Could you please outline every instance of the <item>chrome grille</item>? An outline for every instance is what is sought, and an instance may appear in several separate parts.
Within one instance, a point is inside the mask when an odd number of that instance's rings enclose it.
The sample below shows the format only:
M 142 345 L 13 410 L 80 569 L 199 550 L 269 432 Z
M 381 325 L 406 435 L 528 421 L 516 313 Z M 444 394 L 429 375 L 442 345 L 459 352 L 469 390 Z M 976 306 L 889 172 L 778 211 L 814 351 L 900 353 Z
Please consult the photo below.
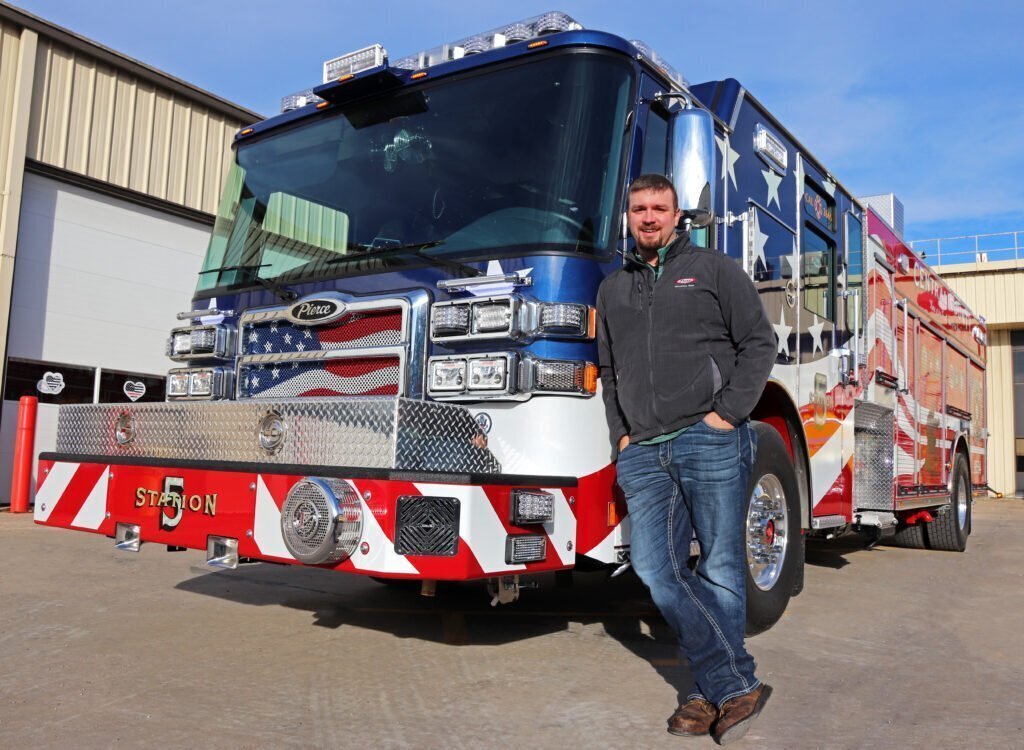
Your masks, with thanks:
M 239 323 L 236 395 L 237 399 L 281 399 L 315 397 L 347 397 L 382 395 L 421 397 L 429 296 L 425 291 L 418 290 L 397 296 L 365 298 L 334 292 L 316 295 L 334 301 L 345 310 L 340 318 L 318 325 L 303 325 L 288 316 L 291 306 L 249 310 L 240 316 Z
M 398 554 L 408 555 L 453 556 L 458 553 L 460 504 L 457 498 L 425 496 L 399 496 L 396 520 L 395 549 Z
M 322 358 L 280 362 L 261 363 L 257 361 L 243 361 L 239 366 L 238 394 L 241 398 L 280 399 L 315 397 L 394 396 L 400 395 L 402 380 L 402 357 L 393 356 L 350 356 L 342 358 Z

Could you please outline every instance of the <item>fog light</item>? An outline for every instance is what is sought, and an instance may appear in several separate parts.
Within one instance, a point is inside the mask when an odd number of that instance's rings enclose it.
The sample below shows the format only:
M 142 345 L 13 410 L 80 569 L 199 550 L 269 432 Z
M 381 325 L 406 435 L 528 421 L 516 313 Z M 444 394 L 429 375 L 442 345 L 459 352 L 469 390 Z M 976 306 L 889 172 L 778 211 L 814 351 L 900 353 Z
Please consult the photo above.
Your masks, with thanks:
M 195 396 L 208 396 L 212 394 L 213 380 L 213 372 L 209 370 L 193 371 L 191 375 L 189 394 Z
M 507 537 L 505 557 L 506 564 L 510 564 L 543 561 L 546 557 L 546 535 L 518 535 Z
M 481 303 L 473 306 L 473 331 L 479 333 L 488 333 L 505 331 L 509 330 L 511 322 L 511 301 L 506 301 L 498 303 Z
M 456 392 L 463 391 L 466 386 L 466 361 L 459 359 L 454 360 L 435 360 L 430 363 L 429 390 L 440 392 Z
M 507 360 L 502 357 L 499 358 L 474 359 L 469 362 L 469 389 L 474 390 L 505 390 L 507 382 Z
M 115 547 L 120 550 L 139 552 L 141 541 L 141 530 L 139 525 L 133 524 L 117 523 L 115 529 Z
M 432 330 L 434 336 L 447 336 L 464 335 L 469 332 L 470 312 L 468 305 L 440 305 L 432 308 Z
M 167 383 L 167 395 L 173 397 L 178 397 L 187 396 L 190 378 L 189 373 L 172 373 L 168 374 Z
M 545 523 L 553 521 L 554 517 L 554 498 L 553 494 L 537 490 L 513 489 L 511 494 L 512 524 L 522 524 Z

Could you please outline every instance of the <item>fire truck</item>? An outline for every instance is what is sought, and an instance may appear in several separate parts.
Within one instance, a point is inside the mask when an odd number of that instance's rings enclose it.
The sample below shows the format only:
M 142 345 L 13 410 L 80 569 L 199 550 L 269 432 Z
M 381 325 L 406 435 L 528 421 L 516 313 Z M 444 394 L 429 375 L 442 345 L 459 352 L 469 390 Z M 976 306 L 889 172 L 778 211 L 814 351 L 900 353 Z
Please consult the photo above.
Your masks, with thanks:
M 323 85 L 285 100 L 284 113 L 239 131 L 216 222 L 191 304 L 167 340 L 166 402 L 61 406 L 55 451 L 40 454 L 35 522 L 113 537 L 118 548 L 137 551 L 142 543 L 205 551 L 209 565 L 231 568 L 248 561 L 314 566 L 391 581 L 485 581 L 494 602 L 512 602 L 529 575 L 580 568 L 621 572 L 629 565 L 629 516 L 619 491 L 597 375 L 595 296 L 600 283 L 632 250 L 623 215 L 626 187 L 640 173 L 666 173 L 677 188 L 685 230 L 694 242 L 734 257 L 756 284 L 777 336 L 777 362 L 752 417 L 759 441 L 746 514 L 749 630 L 770 628 L 803 584 L 805 539 L 854 532 L 909 547 L 963 551 L 971 528 L 972 488 L 986 484 L 985 326 L 877 213 L 861 202 L 734 78 L 691 85 L 647 44 L 592 30 L 554 11 L 391 62 L 379 44 L 325 63 Z M 698 366 L 677 376 L 681 384 L 712 388 Z

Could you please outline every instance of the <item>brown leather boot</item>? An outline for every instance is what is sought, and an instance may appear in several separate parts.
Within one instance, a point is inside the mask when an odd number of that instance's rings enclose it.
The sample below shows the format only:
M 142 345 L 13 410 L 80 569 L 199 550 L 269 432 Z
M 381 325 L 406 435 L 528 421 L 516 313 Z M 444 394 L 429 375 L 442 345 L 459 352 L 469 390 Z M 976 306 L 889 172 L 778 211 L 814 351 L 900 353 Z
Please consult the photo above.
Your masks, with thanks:
M 713 738 L 720 745 L 725 745 L 740 739 L 745 735 L 750 726 L 760 713 L 772 693 L 772 688 L 766 684 L 762 684 L 752 692 L 726 701 L 719 713 L 719 717 L 714 727 Z
M 668 732 L 674 735 L 692 737 L 709 735 L 711 726 L 718 714 L 714 705 L 702 698 L 692 698 L 678 708 L 668 720 Z

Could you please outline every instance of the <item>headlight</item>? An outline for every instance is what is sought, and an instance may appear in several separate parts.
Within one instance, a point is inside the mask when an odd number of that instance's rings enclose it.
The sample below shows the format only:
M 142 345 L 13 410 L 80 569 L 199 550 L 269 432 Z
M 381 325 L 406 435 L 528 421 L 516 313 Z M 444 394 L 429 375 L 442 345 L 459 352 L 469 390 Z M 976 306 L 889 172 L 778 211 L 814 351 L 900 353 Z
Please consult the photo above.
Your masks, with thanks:
M 189 373 L 172 373 L 168 375 L 166 391 L 168 397 L 178 397 L 187 396 L 189 387 L 190 377 Z
M 503 357 L 492 357 L 469 360 L 469 390 L 505 390 L 507 383 L 507 359 Z
M 541 331 L 556 334 L 592 337 L 596 315 L 596 310 L 586 305 L 571 303 L 545 303 L 540 306 L 539 327 Z
M 221 324 L 215 325 L 187 327 L 173 330 L 167 348 L 167 356 L 176 361 L 186 361 L 199 358 L 231 359 L 233 355 L 234 335 L 233 327 Z
M 435 360 L 430 363 L 429 372 L 429 390 L 443 392 L 460 392 L 466 389 L 466 361 L 459 359 L 454 360 Z
M 212 394 L 213 380 L 213 373 L 209 370 L 196 371 L 191 373 L 191 379 L 189 391 L 191 396 L 208 396 Z
M 510 331 L 512 319 L 512 304 L 510 299 L 498 302 L 480 303 L 473 305 L 473 333 L 493 333 Z
M 194 368 L 173 370 L 168 374 L 166 384 L 166 395 L 169 400 L 186 399 L 205 399 L 216 400 L 230 398 L 234 374 L 230 368 L 222 367 L 216 368 Z
M 436 305 L 432 308 L 431 318 L 432 326 L 432 334 L 436 337 L 468 335 L 470 324 L 470 308 L 468 304 Z
M 459 341 L 483 338 L 525 340 L 535 337 L 594 339 L 597 309 L 587 304 L 568 302 L 542 302 L 516 294 L 464 301 L 435 303 L 431 309 L 431 338 L 435 341 Z
M 175 332 L 172 337 L 171 354 L 173 356 L 191 353 L 191 335 L 189 331 Z

